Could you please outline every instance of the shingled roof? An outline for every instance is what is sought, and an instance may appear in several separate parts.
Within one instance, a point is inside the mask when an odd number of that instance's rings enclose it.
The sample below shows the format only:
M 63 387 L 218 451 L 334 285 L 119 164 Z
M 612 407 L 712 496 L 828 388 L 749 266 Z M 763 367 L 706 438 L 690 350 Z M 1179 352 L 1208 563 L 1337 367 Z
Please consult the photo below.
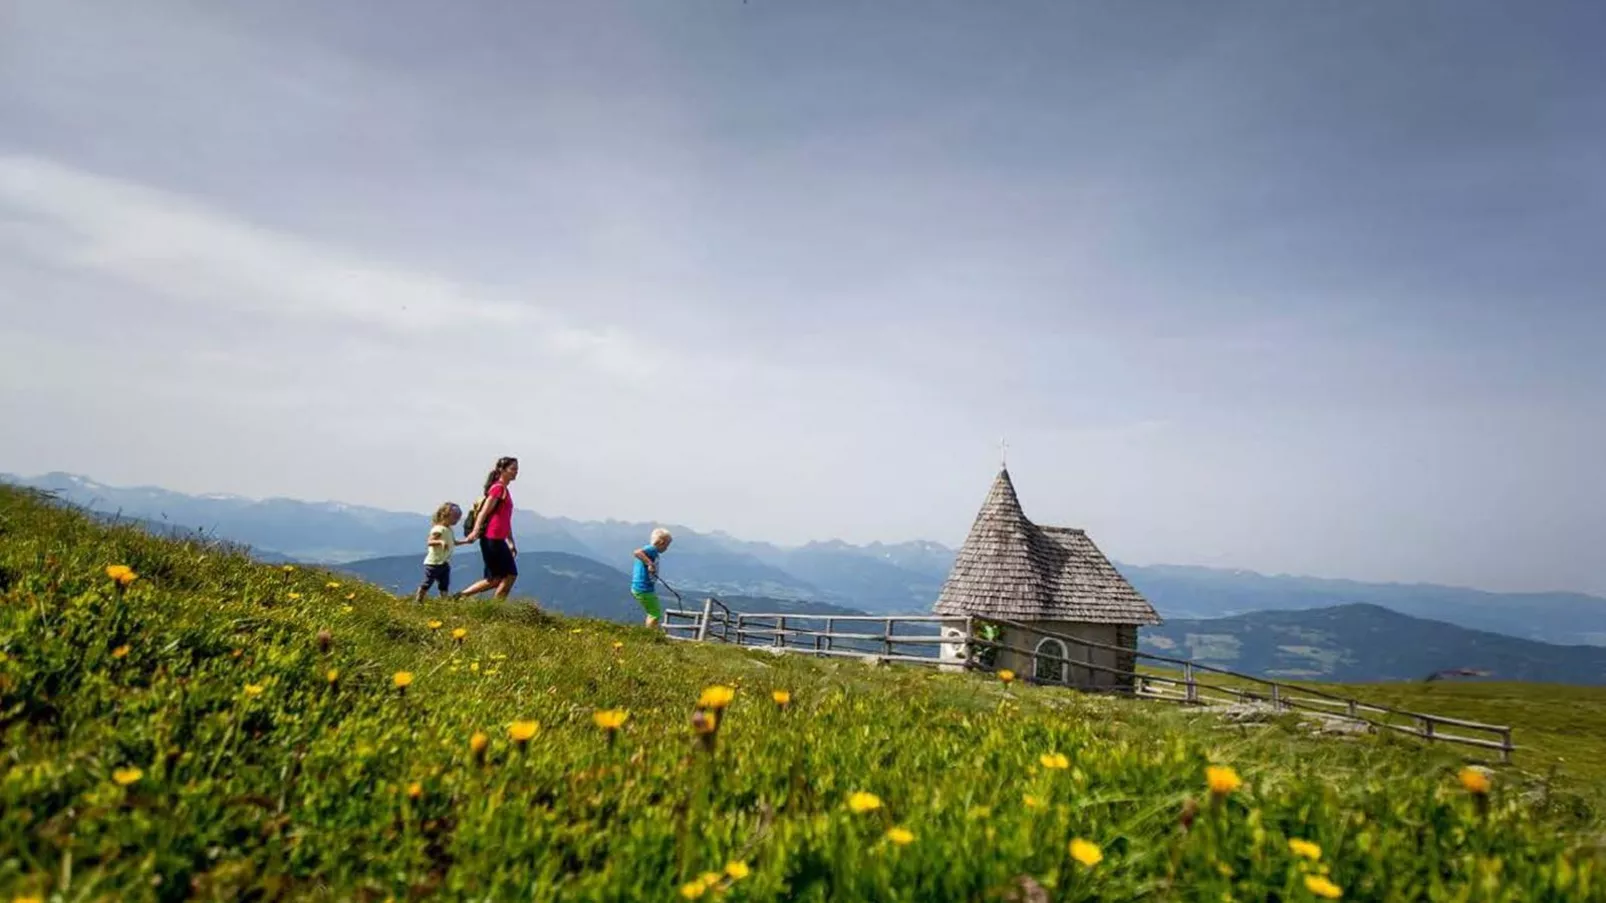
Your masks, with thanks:
M 940 615 L 994 617 L 1013 620 L 1043 620 L 1141 625 L 1162 623 L 1153 607 L 1132 587 L 1081 529 L 1037 526 L 1024 516 L 1007 469 L 1000 471 L 947 578 L 934 609 Z

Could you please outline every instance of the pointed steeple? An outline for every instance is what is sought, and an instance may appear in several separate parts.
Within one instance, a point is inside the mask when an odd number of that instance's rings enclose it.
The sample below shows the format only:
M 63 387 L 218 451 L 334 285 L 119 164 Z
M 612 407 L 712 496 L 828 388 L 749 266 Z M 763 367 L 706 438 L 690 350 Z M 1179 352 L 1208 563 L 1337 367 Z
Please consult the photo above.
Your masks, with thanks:
M 939 615 L 970 615 L 1029 620 L 1075 621 L 1124 624 L 1159 624 L 1154 608 L 1124 579 L 1082 529 L 1039 526 L 1026 519 L 1006 466 L 999 471 L 946 580 L 933 610 Z

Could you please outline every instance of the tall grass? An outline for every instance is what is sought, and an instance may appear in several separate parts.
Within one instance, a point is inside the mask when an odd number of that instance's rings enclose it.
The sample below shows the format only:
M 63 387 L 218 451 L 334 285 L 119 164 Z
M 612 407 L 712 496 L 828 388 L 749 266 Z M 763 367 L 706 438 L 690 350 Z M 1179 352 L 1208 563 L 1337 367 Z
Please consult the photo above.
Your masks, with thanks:
M 654 899 L 942 900 L 1312 899 L 1338 890 L 1348 899 L 1606 900 L 1598 813 L 1587 793 L 1559 799 L 1517 771 L 1495 772 L 1487 795 L 1466 789 L 1454 754 L 1385 738 L 1343 742 L 1309 738 L 1297 724 L 1235 729 L 1157 705 L 1006 685 L 973 677 L 670 642 L 638 629 L 541 616 L 516 605 L 411 604 L 320 571 L 261 566 L 232 551 L 98 525 L 15 490 L 0 488 L 0 894 L 60 899 Z M 699 697 L 715 684 L 735 690 L 728 708 Z M 1209 766 L 1231 769 L 1241 787 L 1218 775 L 1218 794 L 1206 787 Z M 617 731 L 599 726 L 598 710 L 627 711 Z M 113 564 L 138 574 L 125 588 L 106 575 Z

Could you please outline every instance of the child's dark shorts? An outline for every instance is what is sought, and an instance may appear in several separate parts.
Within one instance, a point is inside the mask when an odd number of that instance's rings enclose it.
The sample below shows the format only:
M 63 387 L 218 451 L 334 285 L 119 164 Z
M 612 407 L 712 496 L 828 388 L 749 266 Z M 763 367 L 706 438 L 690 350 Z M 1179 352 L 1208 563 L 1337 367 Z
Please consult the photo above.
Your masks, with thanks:
M 442 594 L 450 593 L 451 564 L 447 562 L 437 564 L 425 564 L 423 580 L 419 591 L 427 593 L 433 585 L 438 585 Z

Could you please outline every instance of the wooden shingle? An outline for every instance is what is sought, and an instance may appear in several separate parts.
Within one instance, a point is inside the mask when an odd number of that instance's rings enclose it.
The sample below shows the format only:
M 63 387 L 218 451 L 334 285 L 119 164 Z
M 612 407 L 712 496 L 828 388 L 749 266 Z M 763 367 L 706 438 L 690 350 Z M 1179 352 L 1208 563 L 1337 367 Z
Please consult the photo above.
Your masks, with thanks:
M 1154 608 L 1125 579 L 1081 528 L 1039 527 L 1025 517 L 1006 468 L 998 474 L 945 583 L 933 611 L 940 615 L 993 617 L 1027 621 L 1064 621 L 1132 625 L 1152 625 L 1162 623 Z

